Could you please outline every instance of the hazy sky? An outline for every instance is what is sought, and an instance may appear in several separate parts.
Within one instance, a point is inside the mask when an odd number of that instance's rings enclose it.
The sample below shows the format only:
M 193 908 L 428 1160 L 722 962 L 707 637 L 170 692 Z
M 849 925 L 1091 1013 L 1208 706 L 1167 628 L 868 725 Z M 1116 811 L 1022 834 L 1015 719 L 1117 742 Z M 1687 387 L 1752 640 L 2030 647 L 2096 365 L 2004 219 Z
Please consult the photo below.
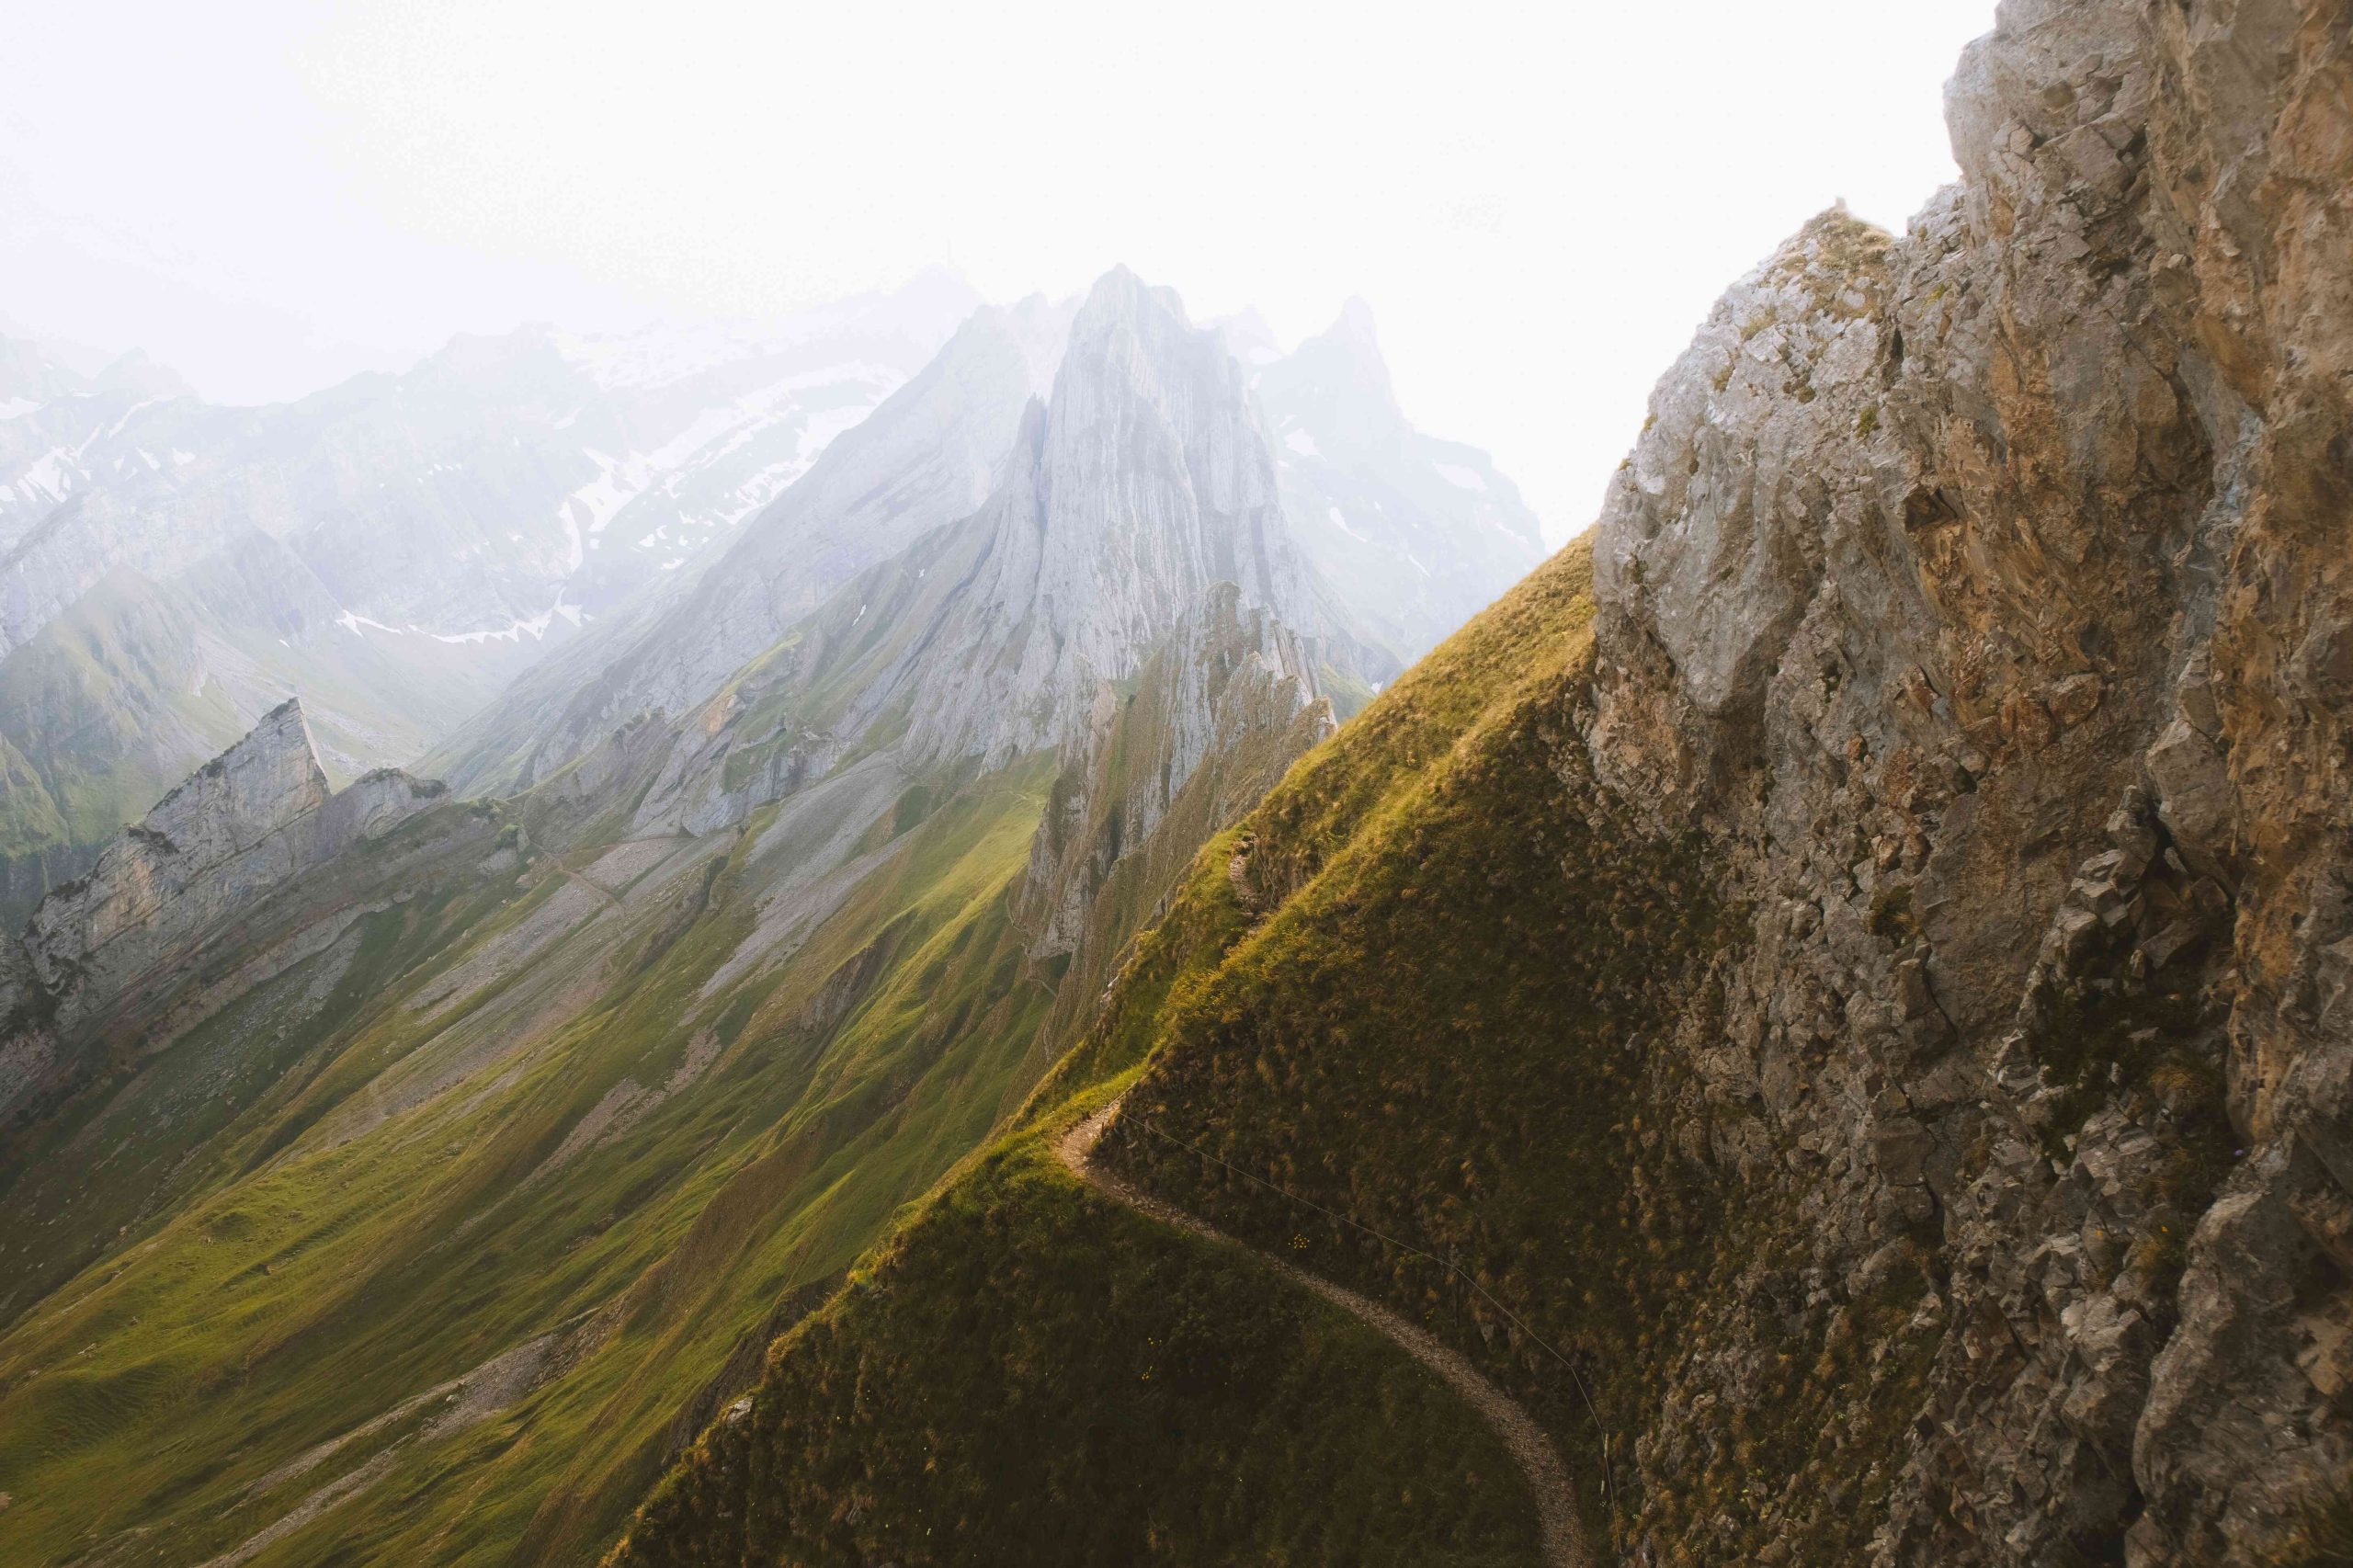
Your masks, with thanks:
M 354 4 L 7 5 L 11 70 L 0 123 L 0 319 L 109 350 L 138 344 L 222 401 L 287 398 L 362 369 L 404 365 L 460 330 L 497 331 L 537 318 L 583 328 L 781 313 L 949 262 L 991 298 L 1074 291 L 1116 261 L 1182 291 L 1197 318 L 1256 304 L 1287 344 L 1324 327 L 1351 293 L 1370 301 L 1407 411 L 1428 430 L 1489 448 L 1561 538 L 1585 526 L 1643 417 L 1643 399 L 1720 290 L 1833 199 L 1894 228 L 1952 173 L 1939 92 L 1962 42 L 1991 25 L 1992 0 L 1683 0 L 1679 5 L 1341 4 L 743 4 L 367 0 Z

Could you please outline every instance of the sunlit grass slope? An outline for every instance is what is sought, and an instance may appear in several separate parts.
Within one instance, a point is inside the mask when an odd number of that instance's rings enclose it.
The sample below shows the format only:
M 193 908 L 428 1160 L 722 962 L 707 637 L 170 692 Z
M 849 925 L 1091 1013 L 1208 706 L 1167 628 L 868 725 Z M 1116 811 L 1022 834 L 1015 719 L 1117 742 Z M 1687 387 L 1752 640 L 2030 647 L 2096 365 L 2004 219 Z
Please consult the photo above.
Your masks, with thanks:
M 185 1157 L 163 1178 L 146 1154 L 122 1183 L 152 1202 L 54 1199 L 53 1223 L 7 1233 L 25 1251 L 86 1246 L 91 1215 L 110 1217 L 101 1255 L 0 1337 L 0 1562 L 197 1562 L 233 1551 L 256 1565 L 592 1561 L 718 1398 L 755 1374 L 758 1352 L 1016 1103 L 1048 994 L 1025 974 L 1010 909 L 1051 770 L 1042 757 L 979 782 L 931 781 L 869 833 L 849 890 L 768 964 L 728 966 L 760 921 L 762 812 L 738 835 L 641 844 L 614 869 L 591 847 L 406 901 L 361 924 L 351 948 L 297 966 L 165 1053 L 171 1068 L 126 1103 L 67 1108 L 56 1135 L 100 1148 L 172 1137 Z M 236 1064 L 247 1076 L 210 1081 L 206 1063 Z
M 1589 554 L 1573 545 L 1425 661 L 1290 773 L 1254 813 L 1205 847 L 1160 925 L 1136 946 L 1084 1038 L 1039 1086 L 1023 1130 L 953 1183 L 853 1289 L 778 1347 L 742 1418 L 712 1427 L 641 1515 L 618 1564 L 722 1561 L 983 1562 L 1469 1562 L 1515 1527 L 1482 1461 L 1452 1470 L 1432 1459 L 1444 1407 L 1376 1417 L 1370 1381 L 1328 1380 L 1313 1401 L 1286 1404 L 1288 1382 L 1324 1353 L 1304 1330 L 1233 1347 L 1211 1334 L 1171 1340 L 1170 1303 L 1213 1300 L 1220 1321 L 1293 1322 L 1300 1294 L 1220 1250 L 1112 1211 L 1044 1161 L 1046 1132 L 1128 1086 L 1100 1158 L 1233 1235 L 1384 1300 L 1460 1348 L 1534 1409 L 1558 1440 L 1605 1558 L 1634 1521 L 1677 1562 L 1742 1561 L 1771 1525 L 1812 1562 L 1859 1558 L 1883 1478 L 1866 1464 L 1915 1408 L 1918 1366 L 1897 1332 L 1927 1282 L 1899 1267 L 1756 1374 L 1772 1399 L 1724 1415 L 1719 1442 L 1651 1465 L 1678 1471 L 1674 1496 L 1643 1496 L 1631 1452 L 1682 1369 L 1718 1351 L 1732 1314 L 1768 1311 L 1802 1255 L 1802 1183 L 1745 1191 L 1660 1133 L 1667 1106 L 1691 1104 L 1690 1051 L 1713 1037 L 1711 968 L 1745 923 L 1722 904 L 1699 843 L 1656 836 L 1591 776 L 1582 727 L 1591 679 Z M 1093 1534 L 1121 1499 L 1158 1521 L 1165 1478 L 1251 1470 L 1287 1438 L 1329 1484 L 1323 1512 L 1280 1487 L 1249 1494 L 1259 1536 Z M 1405 1495 L 1456 1520 L 1445 1545 L 1401 1522 L 1369 1547 L 1346 1522 Z M 1171 1375 L 1170 1342 L 1198 1398 L 1175 1417 L 1143 1390 Z M 1267 1390 L 1266 1402 L 1219 1396 L 1233 1369 Z M 1716 1285 L 1762 1279 L 1765 1297 Z
M 1038 1089 L 1021 1129 L 953 1181 L 832 1304 L 777 1346 L 750 1404 L 711 1427 L 640 1516 L 619 1564 L 714 1562 L 1106 1563 L 1529 1562 L 1534 1552 L 1532 1505 L 1490 1435 L 1432 1376 L 1242 1253 L 1142 1221 L 1077 1185 L 1045 1152 L 1050 1133 L 1126 1083 L 1173 1120 L 1166 1081 L 1203 1052 L 1198 1041 L 1269 1006 L 1249 977 L 1292 965 L 1317 1003 L 1285 1023 L 1344 1016 L 1350 994 L 1404 983 L 1394 1007 L 1410 1012 L 1427 976 L 1487 943 L 1529 971 L 1553 941 L 1593 929 L 1534 901 L 1534 870 L 1489 887 L 1501 865 L 1467 866 L 1429 830 L 1481 788 L 1520 798 L 1513 813 L 1489 824 L 1532 868 L 1584 838 L 1545 820 L 1547 791 L 1527 767 L 1485 781 L 1566 724 L 1590 617 L 1586 556 L 1572 549 L 1440 650 L 1295 767 L 1255 813 L 1203 849 L 1160 925 L 1135 947 L 1087 1034 Z M 1441 918 L 1400 930 L 1433 950 L 1392 975 L 1400 956 L 1360 927 L 1332 951 L 1301 950 L 1299 934 L 1328 900 L 1364 909 L 1380 865 L 1414 856 L 1434 894 L 1476 876 L 1486 925 L 1449 931 Z M 1610 846 L 1633 869 L 1690 896 L 1600 915 L 1609 932 L 1650 943 L 1644 962 L 1565 955 L 1583 999 L 1599 972 L 1675 972 L 1677 956 L 1708 930 L 1707 901 L 1676 883 L 1684 851 L 1627 835 Z M 1206 1209 L 1228 1209 L 1262 1246 L 1329 1268 L 1338 1260 L 1322 1231 L 1223 1203 L 1222 1193 L 1170 1182 Z M 1348 1131 L 1310 1119 L 1288 1097 L 1265 1097 L 1249 1109 L 1331 1137 L 1325 1168 L 1351 1158 Z M 1610 1090 L 1576 1084 L 1579 1137 L 1608 1131 Z M 1461 1057 L 1461 1032 L 1415 1019 L 1411 1040 Z M 1419 1153 L 1376 1115 L 1365 1156 Z M 1543 1380 L 1515 1376 L 1558 1415 Z M 1558 1006 L 1559 992 L 1526 993 L 1520 1005 Z M 1495 980 L 1493 965 L 1463 975 L 1466 988 Z M 1607 1023 L 1621 1026 L 1639 1004 L 1621 1000 Z M 1514 1376 L 1517 1358 L 1504 1349 L 1486 1358 Z M 1340 1268 L 1387 1292 L 1386 1275 Z
M 622 1562 L 675 1565 L 735 1562 L 1094 1564 L 1265 1562 L 1519 1564 L 1532 1559 L 1535 1521 L 1517 1471 L 1485 1427 L 1436 1379 L 1337 1310 L 1282 1282 L 1240 1249 L 1209 1245 L 1116 1207 L 1074 1182 L 1032 1135 L 995 1149 L 920 1217 L 847 1294 L 785 1343 L 749 1404 L 722 1418 L 651 1505 Z
M 1747 926 L 1722 899 L 1701 843 L 1658 836 L 1592 776 L 1583 729 L 1590 681 L 1588 560 L 1574 545 L 1430 659 L 1284 784 L 1245 825 L 1228 883 L 1256 917 L 1229 941 L 1193 939 L 1149 1015 L 1115 1016 L 1101 1038 L 1105 1070 L 1149 1050 L 1149 1064 L 1101 1153 L 1138 1185 L 1414 1315 L 1521 1396 L 1554 1432 L 1575 1475 L 1596 1549 L 1639 1532 L 1675 1561 L 1737 1561 L 1771 1533 L 1803 1543 L 1800 1561 L 1849 1561 L 1863 1554 L 1883 1477 L 1868 1461 L 1915 1408 L 1912 1353 L 1881 1357 L 1927 1284 L 1902 1267 L 1756 1375 L 1772 1398 L 1725 1415 L 1720 1443 L 1650 1470 L 1680 1470 L 1672 1495 L 1643 1495 L 1632 1450 L 1682 1369 L 1715 1353 L 1736 1314 L 1774 1310 L 1734 1279 L 1790 1290 L 1803 1253 L 1802 1183 L 1745 1188 L 1660 1130 L 1696 1100 L 1690 1060 L 1718 1039 L 1711 968 Z M 1199 931 L 1233 932 L 1234 921 L 1179 910 Z

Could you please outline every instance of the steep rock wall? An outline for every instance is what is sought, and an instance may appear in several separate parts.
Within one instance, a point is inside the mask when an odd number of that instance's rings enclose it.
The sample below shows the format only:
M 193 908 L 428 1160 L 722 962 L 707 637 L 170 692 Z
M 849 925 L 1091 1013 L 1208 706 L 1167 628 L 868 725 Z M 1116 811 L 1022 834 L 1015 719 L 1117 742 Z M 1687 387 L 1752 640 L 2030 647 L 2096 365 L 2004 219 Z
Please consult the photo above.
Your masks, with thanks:
M 2353 483 L 2353 15 L 2326 0 L 2247 4 L 2008 3 L 1948 90 L 1962 179 L 1894 239 L 1826 213 L 1727 295 L 1654 395 L 1650 424 L 1612 488 L 1597 545 L 1600 661 L 1588 744 L 1600 776 L 1667 823 L 1705 826 L 1754 922 L 1754 946 L 1722 973 L 1723 1012 L 1683 1027 L 1701 1082 L 1680 1108 L 1713 1165 L 1747 1184 L 1803 1184 L 1821 1280 L 1904 1259 L 1926 1271 L 1936 1349 L 1875 1549 L 1885 1562 L 2213 1562 L 2279 1535 L 2353 1463 L 2342 1395 L 2353 1374 L 2353 1119 L 2346 724 L 2353 710 L 2353 561 L 2344 546 Z M 1773 1339 L 1771 1314 L 1730 1312 L 1714 1354 L 1671 1398 L 1643 1456 L 1661 1486 L 1706 1397 L 1737 1400 Z

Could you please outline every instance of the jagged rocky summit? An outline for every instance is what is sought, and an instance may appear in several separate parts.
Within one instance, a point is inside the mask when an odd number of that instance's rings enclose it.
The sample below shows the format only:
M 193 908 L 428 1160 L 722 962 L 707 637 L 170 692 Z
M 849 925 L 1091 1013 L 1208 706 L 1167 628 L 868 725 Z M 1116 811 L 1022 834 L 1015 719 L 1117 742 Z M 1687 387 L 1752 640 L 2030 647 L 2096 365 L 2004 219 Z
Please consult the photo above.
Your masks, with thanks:
M 0 1110 L 6 1109 L 61 1065 L 29 1041 L 71 1034 L 117 1013 L 146 1051 L 163 1048 L 172 1030 L 147 1008 L 188 979 L 202 942 L 297 878 L 390 831 L 446 794 L 445 786 L 390 768 L 371 772 L 338 792 L 330 790 L 297 699 L 271 710 L 240 742 L 194 773 L 103 851 L 85 876 L 50 890 L 12 947 L 13 994 L 0 991 L 0 1012 L 26 1039 L 11 1048 L 9 1080 L 0 1082 Z
M 1916 1419 L 1878 1464 L 1890 1485 L 1875 1555 L 1894 1562 L 2234 1562 L 2335 1494 L 2353 1463 L 2353 1043 L 2352 584 L 2344 532 L 2353 496 L 2353 26 L 2335 0 L 2260 6 L 2007 0 L 1948 89 L 1961 180 L 1893 239 L 1836 211 L 1818 219 L 1724 298 L 1653 398 L 1651 422 L 1612 487 L 1597 541 L 1600 662 L 1589 751 L 1601 774 L 1667 822 L 1704 825 L 1755 927 L 1720 966 L 1721 1016 L 1690 1021 L 1679 1043 L 1699 1074 L 1677 1126 L 1731 1181 L 1802 1187 L 1811 1237 L 1786 1321 L 1764 1277 L 1711 1283 L 1729 1304 L 1721 1338 L 1689 1364 L 1637 1452 L 1652 1487 L 1674 1489 L 1708 1437 L 1697 1414 L 1749 1400 L 1777 1340 L 1827 1306 L 1823 1285 L 1926 1272 Z
M 1538 520 L 1484 451 L 1419 431 L 1400 409 L 1368 305 L 1351 299 L 1333 325 L 1284 357 L 1254 356 L 1253 389 L 1265 410 L 1286 511 L 1306 557 L 1327 581 L 1338 585 L 1365 634 L 1406 665 L 1420 657 L 1536 566 L 1546 553 Z
M 1240 369 L 1215 332 L 1190 325 L 1176 297 L 1119 269 L 1102 279 L 1072 322 L 1049 400 L 1029 402 L 995 467 L 996 483 L 982 506 L 852 578 L 706 699 L 676 718 L 663 711 L 611 732 L 551 789 L 598 791 L 618 776 L 645 780 L 631 810 L 637 831 L 708 832 L 854 764 L 878 779 L 949 767 L 998 768 L 1023 756 L 1052 753 L 1086 730 L 1100 681 L 1125 682 L 1225 584 L 1240 607 L 1267 611 L 1299 643 L 1300 699 L 1316 698 L 1316 669 L 1351 646 L 1341 610 L 1290 539 L 1280 510 L 1272 460 Z

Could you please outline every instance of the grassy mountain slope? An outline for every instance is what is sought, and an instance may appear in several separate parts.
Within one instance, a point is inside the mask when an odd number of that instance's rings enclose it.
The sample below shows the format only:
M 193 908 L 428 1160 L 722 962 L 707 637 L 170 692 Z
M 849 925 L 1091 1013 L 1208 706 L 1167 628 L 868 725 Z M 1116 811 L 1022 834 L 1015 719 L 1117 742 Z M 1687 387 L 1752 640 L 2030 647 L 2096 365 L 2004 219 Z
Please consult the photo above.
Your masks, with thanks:
M 1231 879 L 1258 918 L 1232 944 L 1194 953 L 1148 1018 L 1121 1021 L 1128 1050 L 1148 1041 L 1150 1063 L 1102 1147 L 1111 1167 L 1234 1234 L 1392 1303 L 1453 1344 L 1540 1415 L 1577 1471 L 1591 1540 L 1679 1542 L 1699 1561 L 1739 1560 L 1760 1517 L 1797 1510 L 1810 1561 L 1845 1561 L 1869 1540 L 1870 1510 L 1829 1498 L 1821 1468 L 1859 1475 L 1872 1443 L 1910 1413 L 1903 1355 L 1861 1364 L 1866 1345 L 1891 1343 L 1926 1285 L 1919 1269 L 1896 1267 L 1818 1344 L 1790 1342 L 1767 1380 L 1776 1398 L 1729 1417 L 1671 1494 L 1644 1494 L 1631 1450 L 1687 1359 L 1707 1356 L 1721 1300 L 1700 1287 L 1769 1261 L 1796 1239 L 1801 1222 L 1788 1191 L 1728 1189 L 1660 1129 L 1687 1085 L 1690 1045 L 1709 1031 L 1711 968 L 1737 939 L 1695 841 L 1655 838 L 1589 774 L 1580 727 L 1587 687 L 1587 562 L 1575 546 L 1432 659 L 1459 679 L 1428 694 L 1430 710 L 1478 712 L 1453 736 L 1430 718 L 1391 717 L 1382 770 L 1347 766 L 1347 739 L 1309 761 L 1245 825 Z M 1400 682 L 1401 707 L 1421 709 L 1414 684 Z
M 1118 1564 L 1222 1562 L 1506 1564 L 1530 1560 L 1534 1517 L 1507 1456 L 1442 1384 L 1335 1309 L 1283 1285 L 1245 1253 L 1196 1242 L 1085 1192 L 1030 1136 L 995 1150 L 908 1228 L 886 1259 L 858 1273 L 848 1295 L 784 1342 L 753 1399 L 722 1416 L 645 1513 L 621 1562 L 661 1565 L 784 1561 L 814 1564 L 997 1562 Z
M 1691 845 L 1646 838 L 1584 781 L 1576 720 L 1589 652 L 1589 556 L 1581 544 L 1563 552 L 1303 760 L 1243 824 L 1207 846 L 1164 919 L 1123 968 L 1092 1028 L 1040 1088 L 1021 1132 L 960 1180 L 876 1265 L 874 1290 L 852 1292 L 778 1348 L 741 1426 L 715 1427 L 642 1516 L 620 1563 L 727 1559 L 738 1545 L 844 1562 L 855 1549 L 919 1562 L 1015 1561 L 1011 1546 L 963 1555 L 925 1543 L 962 1526 L 979 1482 L 910 1474 L 925 1434 L 939 1453 L 987 1454 L 1010 1436 L 995 1401 L 936 1399 L 943 1350 L 899 1293 L 921 1300 L 936 1277 L 1017 1280 L 1029 1312 L 1072 1325 L 1059 1342 L 1073 1365 L 1142 1372 L 1159 1355 L 1158 1301 L 1120 1290 L 1135 1267 L 1124 1219 L 1075 1220 L 1094 1203 L 1037 1153 L 1045 1132 L 1132 1082 L 1105 1153 L 1131 1176 L 1234 1233 L 1399 1305 L 1524 1395 L 1561 1439 L 1601 1526 L 1602 1449 L 1570 1372 L 1452 1275 L 1265 1190 L 1145 1131 L 1147 1123 L 1341 1214 L 1454 1260 L 1535 1334 L 1574 1359 L 1608 1429 L 1630 1432 L 1658 1387 L 1690 1283 L 1725 1250 L 1765 1244 L 1754 1226 L 1643 1128 L 1643 1108 L 1673 1072 L 1663 1037 L 1722 937 Z M 1064 1543 L 1027 1562 L 1095 1562 L 1082 1522 L 1146 1465 L 1183 1472 L 1261 1441 L 1255 1410 L 1203 1403 L 1177 1429 L 1125 1426 L 1137 1402 L 1076 1378 L 1030 1390 L 1019 1335 L 983 1321 L 972 1328 L 983 1384 L 1000 1377 L 1045 1404 L 1023 1475 L 1000 1477 L 1029 1511 L 1022 1538 Z M 1451 1487 L 1409 1426 L 1405 1441 L 1367 1443 L 1331 1513 L 1290 1516 L 1277 1561 L 1359 1561 L 1338 1521 L 1382 1498 Z M 1189 1344 L 1181 1374 L 1211 1387 L 1237 1364 L 1211 1338 Z M 1222 1561 L 1233 1542 L 1193 1538 L 1154 1548 L 1167 1562 Z M 818 1505 L 847 1484 L 876 1500 L 847 1527 Z M 863 1470 L 843 1483 L 835 1423 L 858 1424 Z M 1426 1539 L 1397 1536 L 1393 1561 L 1463 1561 Z M 1227 1267 L 1216 1246 L 1164 1235 L 1200 1268 Z M 1264 1276 L 1253 1289 L 1271 1304 L 1294 1293 Z M 1317 1443 L 1315 1418 L 1300 1415 L 1293 1440 Z
M 127 1087 L 113 1080 L 52 1115 L 42 1146 L 104 1151 L 86 1187 L 23 1176 L 8 1240 L 40 1267 L 101 1255 L 0 1336 L 0 1557 L 62 1563 L 101 1549 L 126 1562 L 194 1562 L 250 1546 L 253 1563 L 576 1561 L 599 1551 L 678 1440 L 681 1412 L 779 1328 L 1016 1103 L 1049 993 L 1025 977 L 1009 909 L 1043 800 L 1051 761 L 1041 757 L 886 819 L 859 882 L 783 963 L 721 974 L 756 919 L 764 812 L 741 833 L 492 861 L 438 893 L 424 886 L 176 1043 Z
M 701 767 L 770 792 L 735 825 L 689 837 L 635 826 L 699 729 L 649 728 L 503 803 L 443 803 L 392 838 L 471 824 L 432 872 L 377 888 L 355 861 L 333 861 L 246 916 L 253 929 L 294 928 L 335 898 L 366 904 L 349 928 L 169 1044 L 144 1042 L 0 1144 L 23 1286 L 0 1346 L 0 1554 L 11 1561 L 199 1562 L 573 1562 L 599 1554 L 680 1446 L 757 1373 L 761 1349 L 825 1294 L 914 1201 L 1017 1112 L 1051 1059 L 1050 1017 L 1065 968 L 1092 986 L 1206 835 L 1250 802 L 1321 731 L 1321 710 L 1270 672 L 1225 682 L 1204 752 L 1142 844 L 1071 883 L 1090 915 L 1076 949 L 1039 963 L 1031 882 L 1048 796 L 1085 801 L 1084 756 L 1037 752 L 987 774 L 968 758 L 914 771 L 887 745 L 899 718 L 887 709 L 824 768 L 763 774 L 804 736 L 821 746 L 850 698 L 818 645 L 802 670 L 749 674 L 714 705 L 734 722 Z M 1131 692 L 1104 779 L 1120 781 L 1195 699 L 1165 662 Z M 897 644 L 828 609 L 806 628 L 843 660 L 892 659 Z

